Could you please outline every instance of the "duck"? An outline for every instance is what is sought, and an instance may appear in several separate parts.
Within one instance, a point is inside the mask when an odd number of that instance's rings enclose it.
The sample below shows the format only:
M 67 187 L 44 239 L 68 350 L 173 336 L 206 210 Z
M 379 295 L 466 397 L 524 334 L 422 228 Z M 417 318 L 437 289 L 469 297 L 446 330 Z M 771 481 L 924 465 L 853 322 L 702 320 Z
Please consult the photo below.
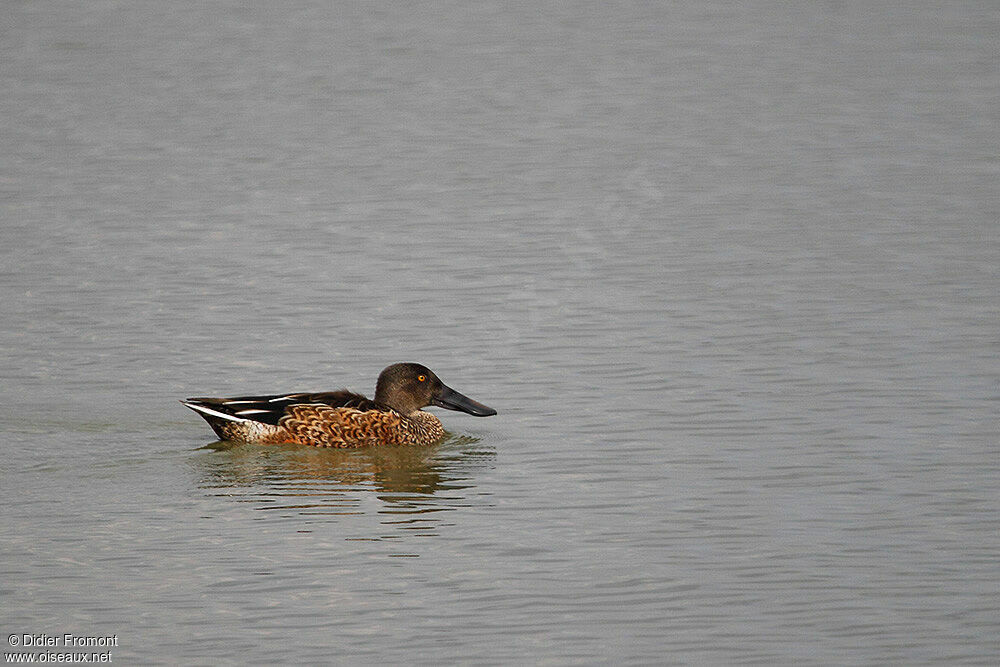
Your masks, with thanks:
M 331 448 L 357 448 L 384 445 L 431 445 L 442 439 L 445 432 L 439 417 L 421 408 L 434 406 L 482 417 L 497 415 L 497 411 L 458 392 L 444 384 L 433 371 L 418 363 L 407 362 L 393 364 L 385 368 L 378 377 L 373 399 L 345 390 L 315 393 L 296 393 L 224 398 L 200 397 L 184 399 L 180 402 L 204 418 L 221 440 L 247 444 L 297 444 Z

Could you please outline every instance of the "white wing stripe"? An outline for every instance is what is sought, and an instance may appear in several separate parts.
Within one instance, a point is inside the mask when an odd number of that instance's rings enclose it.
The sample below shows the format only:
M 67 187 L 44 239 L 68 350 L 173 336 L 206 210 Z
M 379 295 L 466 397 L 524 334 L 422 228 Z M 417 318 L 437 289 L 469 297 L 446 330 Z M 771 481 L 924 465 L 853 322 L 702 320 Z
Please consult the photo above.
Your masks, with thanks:
M 199 412 L 215 416 L 226 420 L 238 422 L 247 422 L 251 420 L 241 418 L 214 410 L 211 409 L 199 404 L 189 403 L 184 403 L 189 407 Z

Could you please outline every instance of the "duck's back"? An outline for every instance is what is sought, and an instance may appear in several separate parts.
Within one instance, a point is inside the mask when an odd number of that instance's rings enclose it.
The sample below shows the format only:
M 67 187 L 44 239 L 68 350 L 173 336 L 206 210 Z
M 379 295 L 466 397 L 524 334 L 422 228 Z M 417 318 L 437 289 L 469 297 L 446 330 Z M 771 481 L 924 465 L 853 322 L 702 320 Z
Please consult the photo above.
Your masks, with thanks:
M 226 398 L 189 398 L 184 402 L 190 406 L 203 406 L 233 417 L 250 420 L 266 424 L 277 426 L 282 418 L 288 414 L 287 409 L 294 405 L 323 405 L 332 408 L 350 408 L 363 412 L 379 409 L 373 401 L 362 395 L 343 390 L 329 392 L 280 394 L 261 396 L 246 396 Z

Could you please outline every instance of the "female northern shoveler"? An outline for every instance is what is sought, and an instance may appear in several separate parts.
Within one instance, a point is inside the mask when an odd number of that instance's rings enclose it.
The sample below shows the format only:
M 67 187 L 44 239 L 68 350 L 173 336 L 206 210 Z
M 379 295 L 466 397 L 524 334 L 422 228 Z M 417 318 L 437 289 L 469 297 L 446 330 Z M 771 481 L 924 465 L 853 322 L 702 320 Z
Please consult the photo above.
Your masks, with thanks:
M 443 436 L 444 430 L 439 418 L 420 408 L 433 405 L 482 417 L 496 415 L 496 411 L 449 388 L 428 368 L 416 363 L 398 363 L 384 369 L 377 380 L 374 400 L 346 391 L 223 398 L 190 398 L 180 402 L 202 416 L 221 439 L 245 443 L 265 444 L 294 443 L 323 447 L 362 447 L 387 444 L 422 445 L 434 443 Z

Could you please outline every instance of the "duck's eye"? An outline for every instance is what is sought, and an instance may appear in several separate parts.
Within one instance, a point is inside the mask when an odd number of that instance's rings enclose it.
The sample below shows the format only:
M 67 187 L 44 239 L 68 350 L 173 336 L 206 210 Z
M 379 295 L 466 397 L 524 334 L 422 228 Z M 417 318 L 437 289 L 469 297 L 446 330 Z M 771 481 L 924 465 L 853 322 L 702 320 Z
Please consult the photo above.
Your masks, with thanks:
M 426 380 L 426 376 L 422 375 L 419 375 L 417 379 L 419 380 L 417 381 L 423 382 Z

